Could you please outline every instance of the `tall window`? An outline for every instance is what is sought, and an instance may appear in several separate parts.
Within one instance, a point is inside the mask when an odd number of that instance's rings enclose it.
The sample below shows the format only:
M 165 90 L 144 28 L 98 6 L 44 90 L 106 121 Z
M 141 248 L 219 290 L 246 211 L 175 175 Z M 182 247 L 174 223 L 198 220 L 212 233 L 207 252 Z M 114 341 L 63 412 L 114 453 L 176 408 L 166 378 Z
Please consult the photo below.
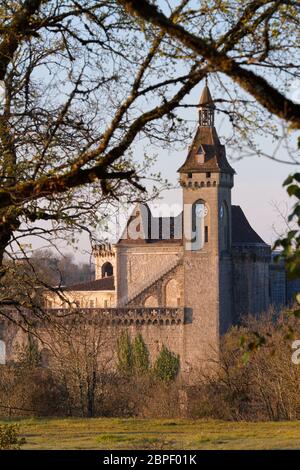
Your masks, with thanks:
M 208 235 L 208 231 L 206 234 L 207 227 L 205 230 L 205 218 L 207 214 L 207 208 L 203 200 L 198 200 L 193 204 L 192 209 L 192 218 L 191 249 L 193 251 L 200 250 L 203 246 Z
M 227 251 L 230 247 L 230 243 L 229 222 L 229 218 L 228 207 L 226 201 L 223 201 L 223 202 L 220 209 L 220 243 L 221 251 Z

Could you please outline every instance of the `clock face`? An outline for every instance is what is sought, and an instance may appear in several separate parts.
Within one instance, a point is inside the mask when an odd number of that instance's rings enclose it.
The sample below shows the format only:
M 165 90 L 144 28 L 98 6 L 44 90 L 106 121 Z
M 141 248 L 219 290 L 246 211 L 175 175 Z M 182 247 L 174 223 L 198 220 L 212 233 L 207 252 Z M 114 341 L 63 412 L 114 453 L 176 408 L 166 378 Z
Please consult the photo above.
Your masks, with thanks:
M 222 219 L 224 215 L 224 209 L 223 204 L 220 208 L 220 218 Z
M 197 219 L 198 218 L 202 218 L 206 216 L 208 211 L 207 212 L 207 207 L 202 203 L 197 203 L 196 206 L 195 211 Z

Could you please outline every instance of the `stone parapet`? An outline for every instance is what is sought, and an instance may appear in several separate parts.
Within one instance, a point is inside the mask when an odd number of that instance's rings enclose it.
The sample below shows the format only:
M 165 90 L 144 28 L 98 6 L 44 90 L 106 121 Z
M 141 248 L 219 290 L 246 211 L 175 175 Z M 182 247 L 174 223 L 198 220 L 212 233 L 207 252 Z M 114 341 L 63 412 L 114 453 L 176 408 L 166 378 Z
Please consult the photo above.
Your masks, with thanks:
M 88 322 L 111 325 L 166 325 L 183 324 L 185 320 L 185 309 L 182 307 L 147 307 L 130 307 L 126 308 L 120 308 L 71 309 L 54 309 L 48 310 L 49 315 L 54 315 L 52 316 L 63 318 L 66 323 L 71 322 L 82 322 L 86 315 Z M 70 316 L 71 313 L 75 314 Z

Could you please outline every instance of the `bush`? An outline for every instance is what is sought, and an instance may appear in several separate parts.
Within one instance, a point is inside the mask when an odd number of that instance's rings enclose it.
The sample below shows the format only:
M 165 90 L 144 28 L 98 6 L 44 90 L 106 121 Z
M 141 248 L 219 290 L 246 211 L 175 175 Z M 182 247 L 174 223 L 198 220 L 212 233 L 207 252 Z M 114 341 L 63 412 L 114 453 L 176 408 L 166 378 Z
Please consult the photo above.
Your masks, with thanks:
M 0 425 L 0 450 L 19 450 L 21 446 L 25 444 L 25 438 L 20 438 L 18 437 L 19 431 L 19 426 L 15 424 L 7 424 L 3 425 Z
M 49 369 L 45 369 L 38 367 L 28 367 L 23 364 L 1 366 L 0 385 L 0 401 L 3 408 L 0 408 L 0 412 L 2 416 L 7 416 L 9 407 L 14 416 L 45 416 L 62 415 L 66 414 L 65 399 L 65 391 L 63 386 Z
M 179 369 L 179 356 L 171 352 L 168 348 L 163 345 L 162 349 L 159 354 L 155 362 L 153 370 L 154 375 L 160 380 L 164 382 L 169 382 L 175 379 L 178 373 Z
M 148 372 L 150 364 L 149 363 L 149 353 L 141 334 L 138 334 L 135 338 L 133 342 L 132 348 L 133 358 L 133 364 L 134 372 L 138 374 L 143 374 L 147 372 Z
M 264 420 L 293 420 L 300 419 L 300 367 L 292 363 L 291 356 L 293 351 L 291 347 L 292 340 L 300 337 L 300 329 L 299 320 L 285 314 L 276 316 L 271 313 L 259 319 L 249 317 L 243 326 L 233 328 L 222 338 L 221 347 L 220 362 L 214 374 L 209 377 L 199 373 L 199 382 L 198 391 L 195 395 L 190 413 L 196 417 L 207 417 L 230 420 L 249 420 L 253 421 Z

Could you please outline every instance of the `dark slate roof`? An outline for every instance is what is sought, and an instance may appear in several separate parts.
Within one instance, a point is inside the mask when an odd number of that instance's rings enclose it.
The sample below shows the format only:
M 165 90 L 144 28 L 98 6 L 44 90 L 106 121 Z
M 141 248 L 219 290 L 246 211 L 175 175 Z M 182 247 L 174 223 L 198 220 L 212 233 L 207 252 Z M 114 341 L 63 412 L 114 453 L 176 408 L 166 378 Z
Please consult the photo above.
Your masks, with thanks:
M 138 213 L 134 219 L 128 221 L 127 228 L 130 227 L 131 222 L 136 224 L 136 217 L 139 217 L 140 232 L 140 236 L 136 239 L 128 237 L 121 238 L 118 242 L 120 244 L 166 244 L 173 243 L 182 244 L 182 212 L 177 216 L 173 218 L 167 217 L 153 217 L 149 208 L 146 204 L 139 204 L 137 207 Z M 232 244 L 237 245 L 258 244 L 268 246 L 250 225 L 245 215 L 240 206 L 232 206 Z
M 226 157 L 225 146 L 220 143 L 215 127 L 207 126 L 208 127 L 198 126 L 198 128 L 192 144 L 189 150 L 188 155 L 183 165 L 177 171 L 181 173 L 194 172 L 224 172 L 234 174 L 235 172 L 228 162 Z
M 64 290 L 73 291 L 104 291 L 115 290 L 114 280 L 114 276 L 109 276 L 103 278 L 91 281 L 81 283 L 70 286 L 69 286 Z
M 267 245 L 262 239 L 254 230 L 249 223 L 245 215 L 240 206 L 236 206 L 232 205 L 232 245 L 249 244 L 260 244 Z
M 143 203 L 137 205 L 131 216 L 128 220 L 126 228 L 117 244 L 159 244 L 182 243 L 182 212 L 178 215 L 174 217 L 154 217 L 152 214 L 150 209 L 147 204 L 141 204 Z M 135 238 L 131 236 L 131 224 L 134 224 L 132 226 L 134 230 L 133 235 L 139 235 Z

